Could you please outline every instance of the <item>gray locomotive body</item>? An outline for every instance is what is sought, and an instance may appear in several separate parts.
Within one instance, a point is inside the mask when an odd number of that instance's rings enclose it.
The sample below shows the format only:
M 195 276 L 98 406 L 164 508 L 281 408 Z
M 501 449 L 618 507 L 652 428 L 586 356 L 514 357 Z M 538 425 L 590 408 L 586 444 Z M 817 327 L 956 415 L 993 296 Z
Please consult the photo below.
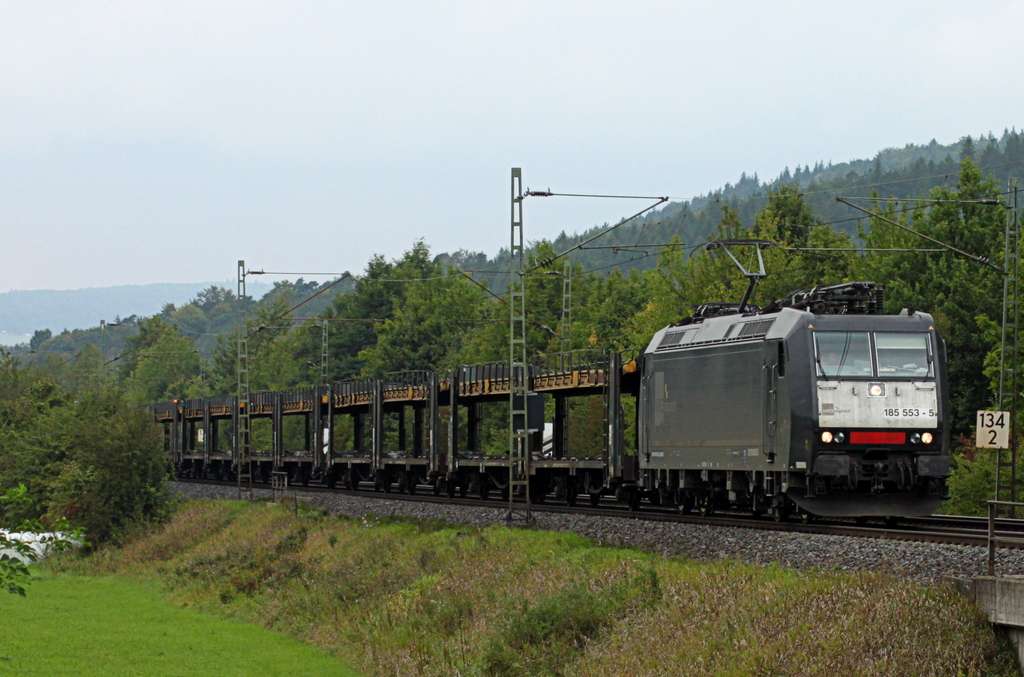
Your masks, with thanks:
M 647 496 L 707 514 L 719 507 L 734 507 L 784 517 L 793 511 L 804 516 L 911 516 L 932 514 L 946 495 L 949 460 L 948 395 L 944 345 L 929 314 L 905 312 L 899 315 L 814 313 L 791 307 L 773 313 L 724 315 L 658 331 L 643 355 L 638 408 L 639 477 Z

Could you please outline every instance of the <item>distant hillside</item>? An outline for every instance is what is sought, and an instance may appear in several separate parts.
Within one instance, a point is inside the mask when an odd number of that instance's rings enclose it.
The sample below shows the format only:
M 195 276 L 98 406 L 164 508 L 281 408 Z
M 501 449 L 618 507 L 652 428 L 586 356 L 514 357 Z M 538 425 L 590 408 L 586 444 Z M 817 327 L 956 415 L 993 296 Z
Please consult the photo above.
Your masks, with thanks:
M 167 303 L 182 304 L 195 297 L 198 292 L 214 284 L 234 289 L 234 281 L 222 282 L 180 283 L 161 283 L 145 285 L 129 285 L 71 290 L 37 290 L 0 293 L 0 330 L 12 334 L 32 334 L 35 330 L 50 329 L 55 334 L 67 329 L 95 327 L 103 320 L 109 323 L 120 317 L 157 315 Z M 248 287 L 249 294 L 258 298 L 270 289 L 272 285 L 249 282 Z
M 608 272 L 613 268 L 645 270 L 657 266 L 659 247 L 644 249 L 637 245 L 666 243 L 676 238 L 691 246 L 705 242 L 722 217 L 722 206 L 736 210 L 744 226 L 753 226 L 755 214 L 764 206 L 769 192 L 783 185 L 797 185 L 818 220 L 856 237 L 858 223 L 863 215 L 848 206 L 835 201 L 837 197 L 867 197 L 875 191 L 881 196 L 903 198 L 921 197 L 934 187 L 957 185 L 960 161 L 968 155 L 977 162 L 986 176 L 992 176 L 1004 187 L 1009 176 L 1024 178 L 1024 134 L 1013 128 L 997 138 L 991 134 L 974 137 L 967 136 L 955 143 L 943 145 L 934 140 L 924 145 L 908 144 L 902 148 L 890 148 L 879 151 L 874 158 L 837 163 L 820 161 L 788 167 L 776 178 L 764 182 L 755 174 L 742 174 L 736 184 L 729 184 L 687 201 L 673 202 L 623 226 L 594 242 L 603 248 L 575 251 L 571 258 L 589 270 Z M 500 294 L 505 289 L 509 252 L 504 249 L 492 258 L 485 253 L 462 251 L 438 256 L 442 262 L 468 270 L 500 271 L 490 279 L 492 290 Z M 604 224 L 581 233 L 562 233 L 551 242 L 556 252 L 562 252 L 610 225 Z M 626 249 L 616 250 L 608 247 L 626 244 Z
M 906 198 L 923 196 L 935 186 L 954 186 L 958 181 L 959 164 L 963 157 L 972 156 L 984 172 L 1004 185 L 1009 176 L 1024 177 L 1024 133 L 1006 129 L 999 138 L 989 134 L 944 145 L 934 140 L 927 144 L 884 149 L 871 158 L 838 163 L 819 161 L 787 168 L 776 178 L 764 182 L 755 174 L 742 174 L 738 180 L 687 201 L 670 203 L 594 242 L 602 248 L 575 251 L 571 258 L 589 270 L 608 273 L 612 268 L 645 270 L 656 266 L 660 247 L 653 246 L 676 238 L 691 246 L 704 242 L 718 225 L 724 205 L 736 211 L 745 227 L 753 224 L 755 214 L 763 207 L 769 193 L 783 185 L 798 185 L 816 218 L 855 236 L 861 214 L 835 200 L 838 196 L 869 196 L 876 190 L 879 195 Z M 14 291 L 0 294 L 0 331 L 12 335 L 32 334 L 36 330 L 50 329 L 57 336 L 61 331 L 97 327 L 102 320 L 159 314 L 166 304 L 182 305 L 213 284 L 234 290 L 234 281 L 213 283 L 161 284 L 82 289 L 67 291 Z M 467 270 L 497 271 L 489 280 L 491 290 L 499 294 L 505 290 L 509 251 L 503 250 L 493 255 L 463 250 L 436 256 L 443 263 Z M 605 224 L 581 233 L 561 233 L 552 243 L 556 252 L 564 251 L 610 225 Z M 347 289 L 344 284 L 304 308 L 312 315 L 323 310 L 331 301 L 333 294 Z M 257 300 L 272 289 L 271 285 L 249 282 L 249 294 Z M 316 291 L 316 285 L 307 289 L 300 279 L 298 299 Z M 610 247 L 626 245 L 619 251 Z

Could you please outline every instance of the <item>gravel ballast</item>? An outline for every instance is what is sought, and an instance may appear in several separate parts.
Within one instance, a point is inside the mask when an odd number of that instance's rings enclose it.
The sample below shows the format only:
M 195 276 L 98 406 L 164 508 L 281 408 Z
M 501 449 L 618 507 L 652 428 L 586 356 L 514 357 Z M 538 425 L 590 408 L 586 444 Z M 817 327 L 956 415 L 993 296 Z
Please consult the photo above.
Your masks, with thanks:
M 937 583 L 943 576 L 968 577 L 987 574 L 987 550 L 982 547 L 753 529 L 685 523 L 648 521 L 632 516 L 608 517 L 535 511 L 536 528 L 571 532 L 609 544 L 634 547 L 664 555 L 705 561 L 726 558 L 767 565 L 773 563 L 790 568 L 832 570 L 847 572 L 878 572 L 911 579 L 921 583 Z M 437 504 L 321 492 L 306 493 L 297 491 L 298 500 L 330 513 L 358 518 L 368 515 L 440 519 L 452 524 L 483 526 L 504 522 L 505 506 L 496 503 L 493 507 Z M 187 499 L 237 499 L 237 489 L 227 486 L 175 482 L 170 485 L 173 492 Z M 1000 550 L 997 556 L 997 570 L 1000 575 L 1024 574 L 1024 550 Z M 271 490 L 256 488 L 253 496 L 259 500 L 271 500 Z

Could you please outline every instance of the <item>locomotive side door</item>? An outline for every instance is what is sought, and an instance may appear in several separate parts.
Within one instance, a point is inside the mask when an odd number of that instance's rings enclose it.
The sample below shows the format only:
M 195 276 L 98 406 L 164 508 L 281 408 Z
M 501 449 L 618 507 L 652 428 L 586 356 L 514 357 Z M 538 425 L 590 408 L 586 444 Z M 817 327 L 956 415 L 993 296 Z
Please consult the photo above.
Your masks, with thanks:
M 766 340 L 764 346 L 763 387 L 764 385 L 763 438 L 762 450 L 767 462 L 771 463 L 775 461 L 778 430 L 779 409 L 778 405 L 779 393 L 779 379 L 784 373 L 785 365 L 784 342 L 780 340 Z
M 653 359 L 644 359 L 637 407 L 637 458 L 643 468 L 650 459 L 650 443 L 651 409 L 652 399 L 650 391 L 651 386 L 650 369 Z

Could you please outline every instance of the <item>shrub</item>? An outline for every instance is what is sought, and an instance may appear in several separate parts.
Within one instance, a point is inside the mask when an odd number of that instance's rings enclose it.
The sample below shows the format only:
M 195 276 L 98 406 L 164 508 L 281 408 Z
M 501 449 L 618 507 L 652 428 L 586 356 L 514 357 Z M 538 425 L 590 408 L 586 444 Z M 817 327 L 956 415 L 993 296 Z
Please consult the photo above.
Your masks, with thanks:
M 130 399 L 122 389 L 110 383 L 92 382 L 74 392 L 63 390 L 56 381 L 32 369 L 23 369 L 9 356 L 0 352 L 0 492 L 23 484 L 27 487 L 27 500 L 13 505 L 0 505 L 0 525 L 14 525 L 26 520 L 37 520 L 50 528 L 65 517 L 72 527 L 83 527 L 90 542 L 99 543 L 112 539 L 131 523 L 161 520 L 167 514 L 168 496 L 165 488 L 166 468 L 161 439 L 149 412 Z

